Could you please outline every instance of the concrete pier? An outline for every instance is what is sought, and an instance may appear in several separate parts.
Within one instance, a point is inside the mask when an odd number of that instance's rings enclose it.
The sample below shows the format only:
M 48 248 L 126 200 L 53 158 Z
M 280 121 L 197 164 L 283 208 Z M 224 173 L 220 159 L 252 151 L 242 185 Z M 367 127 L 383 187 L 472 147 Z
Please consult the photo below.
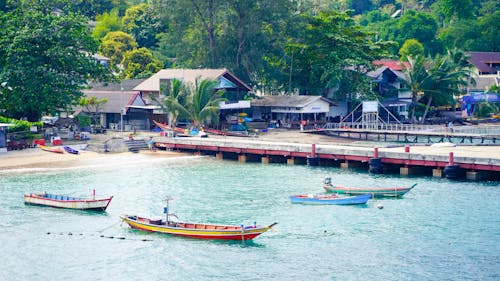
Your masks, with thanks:
M 295 164 L 295 160 L 292 156 L 292 158 L 287 158 L 287 165 L 294 165 Z
M 412 174 L 424 172 L 430 176 L 443 176 L 444 168 L 452 163 L 458 166 L 458 178 L 465 178 L 465 171 L 488 172 L 476 177 L 474 173 L 470 173 L 470 178 L 498 179 L 500 174 L 500 150 L 498 146 L 475 146 L 437 147 L 420 145 L 414 146 L 384 147 L 366 146 L 362 147 L 338 144 L 322 143 L 313 144 L 298 141 L 293 143 L 280 141 L 268 141 L 260 139 L 247 139 L 227 137 L 221 138 L 214 137 L 204 138 L 177 138 L 155 137 L 155 145 L 167 149 L 215 154 L 217 159 L 225 159 L 223 153 L 238 155 L 243 154 L 247 157 L 258 160 L 259 156 L 262 164 L 272 163 L 304 163 L 314 152 L 314 156 L 318 157 L 320 166 L 325 163 L 340 163 L 341 168 L 367 167 L 370 160 L 376 155 L 380 160 L 384 168 L 383 173 L 387 171 L 386 167 L 394 168 L 402 174 Z M 243 157 L 238 156 L 238 161 L 243 160 Z M 232 159 L 228 155 L 227 159 Z M 423 169 L 414 169 L 419 167 Z

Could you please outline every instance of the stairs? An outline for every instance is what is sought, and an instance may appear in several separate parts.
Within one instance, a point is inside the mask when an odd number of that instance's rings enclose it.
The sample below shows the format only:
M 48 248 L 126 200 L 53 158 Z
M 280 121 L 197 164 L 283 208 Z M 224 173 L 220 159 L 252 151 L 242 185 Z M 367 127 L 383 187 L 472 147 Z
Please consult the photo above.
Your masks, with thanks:
M 139 140 L 124 140 L 124 142 L 127 146 L 129 151 L 136 153 L 138 153 L 140 149 L 141 150 L 147 150 L 148 148 L 146 141 L 142 139 L 137 139 Z

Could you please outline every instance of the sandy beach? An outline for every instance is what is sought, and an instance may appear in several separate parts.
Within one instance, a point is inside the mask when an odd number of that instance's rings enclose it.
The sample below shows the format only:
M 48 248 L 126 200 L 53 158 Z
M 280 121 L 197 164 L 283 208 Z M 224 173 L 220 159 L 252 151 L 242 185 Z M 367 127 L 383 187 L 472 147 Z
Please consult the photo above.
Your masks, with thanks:
M 79 154 L 77 155 L 67 153 L 61 154 L 44 151 L 38 148 L 30 148 L 22 150 L 9 151 L 6 153 L 0 154 L 0 171 L 24 168 L 64 168 L 82 166 L 89 166 L 108 161 L 110 158 L 127 160 L 127 158 L 138 155 L 130 152 L 118 153 L 99 153 L 91 151 L 81 150 Z M 144 157 L 152 157 L 156 158 L 161 157 L 179 157 L 189 155 L 183 153 L 157 150 L 156 152 L 142 151 L 139 154 Z
M 6 153 L 0 153 L 0 171 L 24 168 L 63 168 L 95 165 L 101 163 L 112 160 L 123 161 L 136 161 L 140 155 L 140 160 L 164 158 L 188 156 L 192 154 L 169 151 L 158 150 L 154 152 L 143 150 L 137 154 L 129 152 L 117 153 L 101 153 L 85 150 L 80 150 L 80 154 L 76 155 L 67 153 L 60 154 L 44 151 L 38 148 L 30 148 L 22 150 L 9 151 Z M 376 146 L 381 145 L 374 142 L 359 141 L 351 139 L 339 138 L 316 134 L 306 134 L 299 131 L 273 130 L 268 133 L 250 139 L 267 142 L 304 143 L 322 145 L 330 145 L 351 146 L 372 148 Z M 500 158 L 500 151 L 497 146 L 468 146 L 446 147 L 431 147 L 424 144 L 411 144 L 411 151 L 414 153 L 424 153 L 432 151 L 432 153 L 446 155 L 451 151 L 455 152 L 455 156 L 463 156 L 485 158 Z M 92 135 L 91 142 L 100 143 L 112 137 L 116 137 L 115 133 L 106 134 Z M 395 147 L 392 144 L 387 147 L 381 147 L 379 151 L 402 151 L 405 144 L 400 144 Z M 151 136 L 158 136 L 157 133 L 146 132 L 137 134 L 136 139 L 147 139 Z M 219 136 L 210 136 L 210 138 L 223 138 L 227 140 L 241 141 L 247 138 Z M 83 143 L 72 143 L 73 146 L 86 145 Z

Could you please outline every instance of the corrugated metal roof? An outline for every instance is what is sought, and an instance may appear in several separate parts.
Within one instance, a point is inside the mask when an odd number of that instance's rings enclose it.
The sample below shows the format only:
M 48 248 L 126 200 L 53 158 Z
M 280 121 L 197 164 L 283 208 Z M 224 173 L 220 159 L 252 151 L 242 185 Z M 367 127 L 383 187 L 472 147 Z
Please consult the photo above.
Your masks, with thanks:
M 475 66 L 480 72 L 485 73 L 496 74 L 497 70 L 489 66 L 491 65 L 488 65 L 493 63 L 497 64 L 500 64 L 500 52 L 467 52 L 467 53 L 470 57 L 470 58 L 469 62 Z
M 204 79 L 216 79 L 222 75 L 228 70 L 225 69 L 163 69 L 158 72 L 140 84 L 135 87 L 134 90 L 143 91 L 150 91 L 159 92 L 159 83 L 160 79 L 178 79 L 187 82 L 194 83 L 197 78 Z
M 83 93 L 88 97 L 95 97 L 98 99 L 106 98 L 109 101 L 105 103 L 100 107 L 100 112 L 111 113 L 120 113 L 121 108 L 126 108 L 127 106 L 132 104 L 136 98 L 138 98 L 138 91 L 110 91 L 88 90 L 84 90 Z
M 307 106 L 307 105 L 319 100 L 323 100 L 329 103 L 334 104 L 334 102 L 325 98 L 321 96 L 265 96 L 251 101 L 252 106 L 260 106 L 264 107 L 268 106 L 268 107 L 272 106 L 287 107 L 299 107 L 299 108 Z

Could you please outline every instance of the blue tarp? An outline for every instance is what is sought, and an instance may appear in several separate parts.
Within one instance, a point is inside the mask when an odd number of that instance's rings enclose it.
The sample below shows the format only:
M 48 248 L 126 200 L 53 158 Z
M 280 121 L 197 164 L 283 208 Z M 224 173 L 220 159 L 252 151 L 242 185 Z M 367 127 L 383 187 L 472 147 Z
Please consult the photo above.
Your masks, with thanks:
M 462 105 L 461 107 L 462 111 L 466 111 L 468 116 L 470 116 L 474 109 L 474 105 L 481 102 L 500 103 L 500 94 L 479 92 L 475 93 L 474 92 L 469 95 L 465 96 L 462 97 Z

